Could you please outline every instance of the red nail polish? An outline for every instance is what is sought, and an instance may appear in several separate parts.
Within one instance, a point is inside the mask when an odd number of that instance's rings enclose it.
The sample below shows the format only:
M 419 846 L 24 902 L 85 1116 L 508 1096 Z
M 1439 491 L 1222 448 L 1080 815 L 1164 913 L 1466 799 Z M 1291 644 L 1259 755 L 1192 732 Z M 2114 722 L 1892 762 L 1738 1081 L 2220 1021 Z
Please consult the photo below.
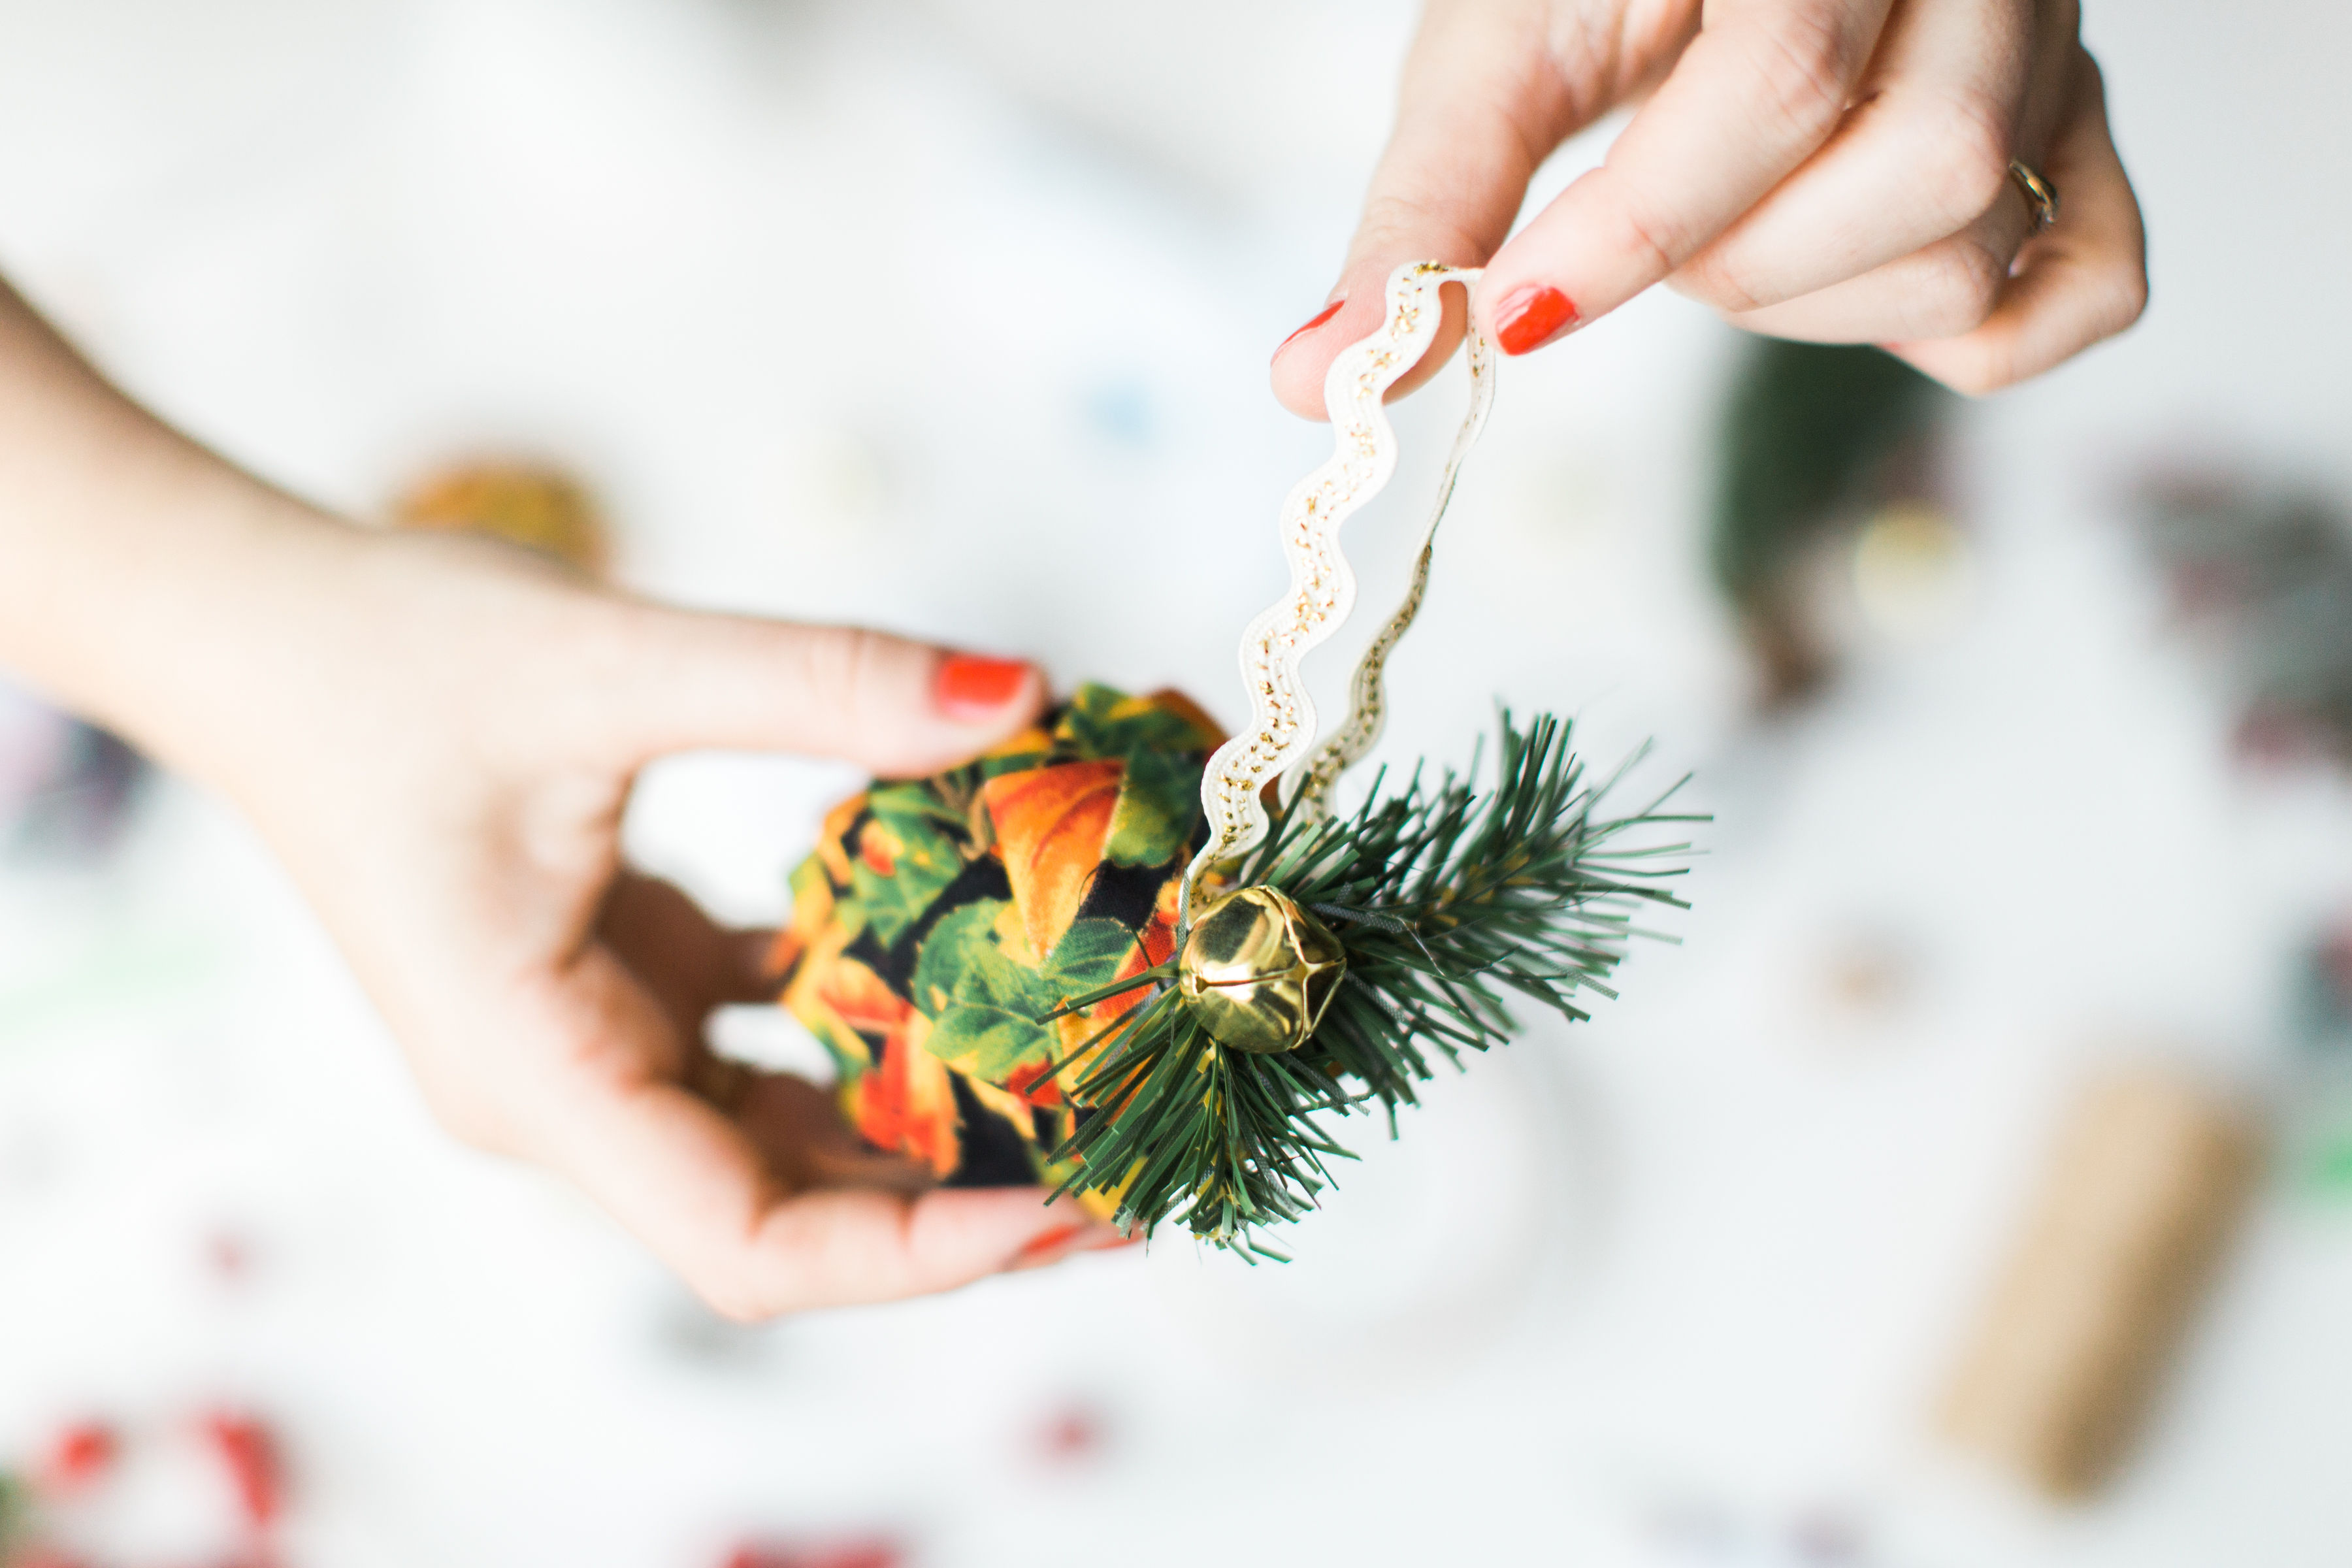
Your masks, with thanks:
M 1328 304 L 1321 310 L 1283 340 L 1276 352 L 1276 358 L 1298 337 L 1325 324 L 1334 318 L 1345 305 L 1345 296 Z
M 935 700 L 940 710 L 952 719 L 970 721 L 992 718 L 1023 689 L 1031 669 L 1027 663 L 959 653 L 947 656 L 939 665 L 934 684 Z
M 1148 1238 L 1146 1234 L 1139 1232 L 1131 1235 L 1113 1234 L 1105 1238 L 1089 1243 L 1084 1250 L 1091 1251 L 1112 1250 L 1142 1245 Z
M 1494 317 L 1496 341 L 1506 353 L 1515 355 L 1529 353 L 1580 323 L 1580 317 L 1573 302 L 1559 289 L 1548 286 L 1528 286 L 1514 291 L 1498 302 Z
M 1013 1255 L 1004 1267 L 1008 1269 L 1016 1269 L 1055 1260 L 1055 1255 L 1087 1228 L 1084 1224 L 1074 1223 L 1050 1228 L 1034 1236 Z

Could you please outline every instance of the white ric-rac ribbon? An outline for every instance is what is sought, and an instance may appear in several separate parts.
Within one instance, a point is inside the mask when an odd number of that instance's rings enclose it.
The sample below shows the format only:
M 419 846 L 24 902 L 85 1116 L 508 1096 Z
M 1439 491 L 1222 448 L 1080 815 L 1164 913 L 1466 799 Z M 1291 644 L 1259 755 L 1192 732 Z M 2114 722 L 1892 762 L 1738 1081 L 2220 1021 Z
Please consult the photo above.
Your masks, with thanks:
M 1240 664 L 1252 707 L 1250 725 L 1214 752 L 1204 773 L 1202 795 L 1209 835 L 1186 871 L 1181 898 L 1188 910 L 1197 880 L 1212 868 L 1232 861 L 1262 842 L 1270 824 L 1261 795 L 1267 782 L 1301 763 L 1286 797 L 1311 820 L 1328 814 L 1330 787 L 1376 742 L 1386 718 L 1383 671 L 1387 658 L 1414 619 L 1425 589 L 1435 532 L 1451 499 L 1461 466 L 1482 429 L 1493 397 L 1493 348 L 1473 323 L 1468 336 L 1469 406 L 1446 465 L 1408 592 L 1355 669 L 1349 715 L 1321 746 L 1315 749 L 1316 714 L 1299 672 L 1302 658 L 1346 622 L 1356 598 L 1356 579 L 1337 542 L 1341 522 L 1381 490 L 1394 472 L 1396 438 L 1383 409 L 1383 395 L 1427 352 L 1443 321 L 1441 290 L 1446 283 L 1473 284 L 1479 271 L 1422 261 L 1401 266 L 1388 280 L 1386 317 L 1378 331 L 1341 351 L 1328 372 L 1323 391 L 1336 441 L 1335 454 L 1292 489 L 1281 512 L 1280 533 L 1292 580 L 1285 596 L 1250 621 L 1241 641 Z

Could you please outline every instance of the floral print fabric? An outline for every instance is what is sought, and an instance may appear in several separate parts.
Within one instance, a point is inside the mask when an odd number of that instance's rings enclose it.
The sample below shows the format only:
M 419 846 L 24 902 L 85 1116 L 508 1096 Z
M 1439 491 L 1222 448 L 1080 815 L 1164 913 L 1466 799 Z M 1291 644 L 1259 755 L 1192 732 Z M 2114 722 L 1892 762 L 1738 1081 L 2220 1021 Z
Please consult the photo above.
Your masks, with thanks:
M 793 921 L 779 941 L 784 1005 L 823 1042 L 838 1068 L 842 1111 L 867 1142 L 926 1165 L 945 1185 L 994 1186 L 1060 1181 L 1045 1156 L 1086 1113 L 1066 1093 L 1103 1029 L 1149 994 L 1142 988 L 1046 1022 L 1068 1000 L 1166 961 L 1172 949 L 1178 880 L 1201 837 L 1199 788 L 1205 760 L 1223 737 L 1201 709 L 1173 691 L 1136 699 L 1091 684 L 1034 726 L 965 766 L 923 780 L 878 783 L 829 813 L 814 853 L 793 874 Z M 1093 1192 L 1084 1201 L 1106 1215 L 1116 1200 Z

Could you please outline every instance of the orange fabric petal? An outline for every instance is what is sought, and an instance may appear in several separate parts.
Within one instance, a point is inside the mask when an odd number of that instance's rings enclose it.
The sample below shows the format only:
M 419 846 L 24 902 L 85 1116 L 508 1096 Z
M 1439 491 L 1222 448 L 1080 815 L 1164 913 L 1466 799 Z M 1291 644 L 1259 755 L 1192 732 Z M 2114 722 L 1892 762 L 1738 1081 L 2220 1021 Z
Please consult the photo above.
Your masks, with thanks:
M 858 858 L 877 877 L 889 877 L 895 873 L 897 860 L 904 847 L 880 822 L 869 821 L 862 828 L 859 837 Z
M 792 976 L 782 999 L 786 1010 L 831 1048 L 845 1079 L 862 1076 L 872 1062 L 873 1052 L 869 1037 L 886 1033 L 897 1021 L 883 1004 L 898 1003 L 867 967 L 843 955 L 846 936 L 837 925 L 818 931 Z
M 814 983 L 815 993 L 840 1018 L 863 1032 L 887 1035 L 899 1028 L 912 1010 L 911 1005 L 889 991 L 883 980 L 866 965 L 853 959 L 837 958 Z
M 880 1067 L 850 1085 L 845 1098 L 850 1119 L 868 1142 L 923 1163 L 940 1179 L 951 1174 L 961 1161 L 960 1118 L 947 1067 L 924 1047 L 929 1021 L 908 1008 L 902 1022 L 885 1040 Z
M 834 883 L 839 886 L 847 886 L 853 881 L 849 860 L 843 839 L 849 826 L 866 806 L 867 794 L 861 792 L 837 804 L 826 816 L 822 825 L 814 850 Z
M 1061 1104 L 1063 1100 L 1058 1079 L 1042 1082 L 1053 1069 L 1054 1063 L 1039 1062 L 1019 1066 L 1009 1074 L 1003 1090 L 1026 1106 L 1050 1107 Z
M 795 971 L 807 949 L 807 940 L 795 926 L 778 930 L 763 961 L 764 972 L 772 977 L 791 975 Z
M 999 775 L 983 785 L 982 797 L 993 824 L 1012 892 L 1032 949 L 1032 962 L 1041 963 L 1070 925 L 1101 860 L 1125 764 L 1113 759 L 1065 764 Z

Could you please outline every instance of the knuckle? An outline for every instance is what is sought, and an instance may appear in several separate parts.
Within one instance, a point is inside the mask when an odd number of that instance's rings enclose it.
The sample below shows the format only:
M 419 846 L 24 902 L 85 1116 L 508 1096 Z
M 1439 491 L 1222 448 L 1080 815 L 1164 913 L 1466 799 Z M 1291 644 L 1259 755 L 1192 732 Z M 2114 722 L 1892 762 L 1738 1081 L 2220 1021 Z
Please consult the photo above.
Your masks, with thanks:
M 1464 228 L 1447 203 L 1413 192 L 1389 190 L 1368 198 L 1351 253 L 1351 263 L 1364 258 L 1426 256 L 1471 264 L 1483 262 L 1494 249 L 1494 243 Z
M 804 644 L 803 673 L 808 683 L 806 701 L 814 718 L 815 743 L 828 753 L 849 757 L 889 776 L 905 776 L 938 765 L 926 727 L 915 718 L 912 662 L 916 653 L 901 640 L 883 633 L 858 627 L 826 627 L 808 637 Z
M 1955 337 L 1962 331 L 1975 331 L 2001 302 L 2001 291 L 2009 281 L 2009 268 L 1982 245 L 1956 245 L 1945 264 L 1938 289 Z
M 1618 216 L 1622 230 L 1622 247 L 1647 276 L 1664 277 L 1676 270 L 1688 248 L 1671 226 L 1633 204 L 1622 208 Z
M 1790 129 L 1810 136 L 1824 135 L 1844 111 L 1850 87 L 1866 58 L 1853 30 L 1843 25 L 1843 9 L 1780 6 L 1754 23 L 1748 60 L 1756 74 L 1764 109 Z
M 854 642 L 858 634 L 846 628 L 808 628 L 797 638 L 798 668 L 796 674 L 808 697 L 829 704 L 848 704 L 851 683 L 857 674 L 859 656 Z
M 1781 296 L 1767 289 L 1749 266 L 1735 256 L 1725 255 L 1720 246 L 1707 248 L 1677 269 L 1671 280 L 1676 290 L 1719 311 L 1734 315 L 1745 314 L 1780 301 Z
M 2001 197 L 2008 184 L 2011 146 L 2006 129 L 1987 107 L 1970 102 L 1953 102 L 1934 112 L 1921 142 L 1926 151 L 1926 165 L 1920 172 L 1925 195 L 1947 230 L 1958 230 L 1991 208 Z
M 1932 268 L 1917 293 L 1924 319 L 1920 336 L 1954 337 L 1974 331 L 1990 318 L 1997 307 L 2006 282 L 2006 268 L 1993 253 L 1973 241 L 1948 245 L 1933 258 Z
M 862 699 L 870 679 L 875 656 L 875 634 L 858 628 L 825 627 L 806 629 L 798 637 L 798 677 L 805 704 L 837 736 L 845 740 L 856 736 L 859 716 L 866 705 Z

